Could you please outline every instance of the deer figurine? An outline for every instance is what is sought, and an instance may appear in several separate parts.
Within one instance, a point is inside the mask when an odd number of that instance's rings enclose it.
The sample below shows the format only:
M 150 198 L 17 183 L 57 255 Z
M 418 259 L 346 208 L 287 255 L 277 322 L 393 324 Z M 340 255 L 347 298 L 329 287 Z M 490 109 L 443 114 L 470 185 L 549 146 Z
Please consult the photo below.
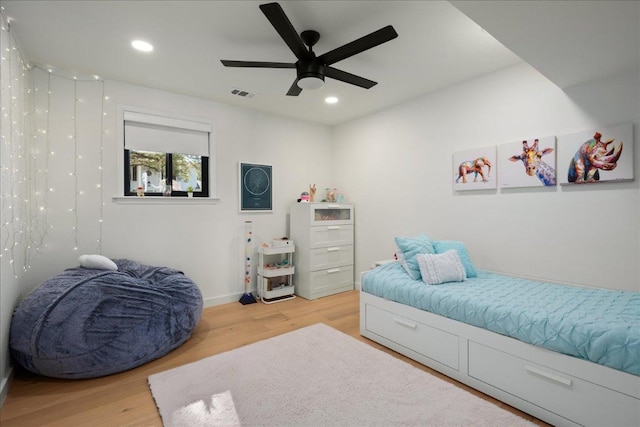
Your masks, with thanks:
M 542 160 L 543 156 L 553 152 L 554 148 L 545 148 L 541 151 L 538 146 L 539 140 L 535 138 L 533 145 L 530 147 L 525 139 L 522 143 L 522 154 L 510 156 L 509 160 L 513 162 L 522 161 L 525 167 L 526 174 L 530 176 L 535 176 L 546 186 L 552 186 L 556 185 L 556 174 L 555 169 Z
M 316 193 L 316 186 L 314 183 L 312 187 L 312 185 L 309 185 L 309 200 L 310 202 L 314 202 L 314 198 Z

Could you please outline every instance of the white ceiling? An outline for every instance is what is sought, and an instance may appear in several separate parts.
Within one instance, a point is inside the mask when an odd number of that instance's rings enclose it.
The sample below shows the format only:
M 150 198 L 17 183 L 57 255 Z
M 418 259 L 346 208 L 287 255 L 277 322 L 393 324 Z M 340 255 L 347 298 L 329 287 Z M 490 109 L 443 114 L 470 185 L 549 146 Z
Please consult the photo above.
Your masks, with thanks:
M 393 25 L 399 35 L 396 39 L 338 63 L 334 67 L 379 82 L 372 89 L 367 90 L 330 79 L 322 90 L 304 91 L 297 97 L 285 96 L 295 77 L 294 69 L 266 69 L 224 68 L 219 59 L 294 62 L 294 56 L 257 6 L 267 1 L 30 1 L 2 0 L 3 8 L 28 63 L 66 75 L 93 76 L 127 82 L 329 125 L 335 125 L 484 74 L 519 63 L 523 59 L 561 87 L 565 87 L 611 74 L 640 73 L 640 7 L 637 1 L 279 1 L 298 33 L 309 28 L 320 32 L 321 38 L 313 51 L 321 54 L 388 25 Z M 154 44 L 154 53 L 142 54 L 130 48 L 130 41 L 138 37 Z M 257 94 L 252 98 L 243 98 L 230 94 L 234 87 Z M 324 103 L 324 97 L 336 95 L 341 101 L 332 107 Z
M 640 0 L 609 1 L 540 1 L 472 1 L 450 1 L 514 52 L 562 89 L 611 76 L 640 75 Z

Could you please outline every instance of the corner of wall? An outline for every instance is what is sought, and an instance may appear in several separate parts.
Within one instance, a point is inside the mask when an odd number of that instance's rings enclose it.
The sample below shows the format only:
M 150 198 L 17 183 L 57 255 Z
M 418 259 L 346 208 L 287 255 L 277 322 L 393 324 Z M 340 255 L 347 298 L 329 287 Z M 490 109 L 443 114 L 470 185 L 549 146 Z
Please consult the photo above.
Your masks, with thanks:
M 10 367 L 7 373 L 6 377 L 4 377 L 0 379 L 0 408 L 1 408 L 8 394 L 10 385 L 13 375 L 13 368 Z

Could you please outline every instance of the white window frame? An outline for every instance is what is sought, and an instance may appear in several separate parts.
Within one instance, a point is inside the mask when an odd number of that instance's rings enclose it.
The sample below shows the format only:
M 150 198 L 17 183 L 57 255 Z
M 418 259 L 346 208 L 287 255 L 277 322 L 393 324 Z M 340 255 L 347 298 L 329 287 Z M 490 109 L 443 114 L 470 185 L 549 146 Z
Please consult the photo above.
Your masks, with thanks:
M 179 114 L 171 112 L 156 110 L 143 107 L 118 104 L 116 110 L 118 142 L 118 167 L 117 182 L 118 194 L 113 200 L 117 202 L 126 202 L 136 198 L 136 202 L 157 203 L 175 203 L 175 199 L 187 200 L 191 203 L 218 201 L 217 192 L 217 147 L 215 135 L 215 122 L 210 119 Z M 146 197 L 124 196 L 124 161 L 125 139 L 124 135 L 125 129 L 125 116 L 132 117 L 143 117 L 142 115 L 156 117 L 156 124 L 167 125 L 178 128 L 209 130 L 209 144 L 208 148 L 209 156 L 208 180 L 209 184 L 209 198 L 178 198 Z

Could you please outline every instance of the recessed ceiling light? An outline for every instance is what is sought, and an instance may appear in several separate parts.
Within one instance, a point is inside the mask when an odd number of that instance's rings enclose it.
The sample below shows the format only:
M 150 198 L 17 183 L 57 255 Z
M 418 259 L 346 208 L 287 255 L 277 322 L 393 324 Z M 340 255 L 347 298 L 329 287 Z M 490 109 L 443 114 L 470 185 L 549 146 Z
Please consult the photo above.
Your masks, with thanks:
M 324 99 L 327 104 L 336 104 L 338 102 L 338 98 L 334 96 L 330 96 Z
M 144 52 L 149 52 L 153 51 L 153 47 L 150 43 L 140 40 L 135 40 L 131 42 L 132 47 L 133 47 L 138 50 Z

